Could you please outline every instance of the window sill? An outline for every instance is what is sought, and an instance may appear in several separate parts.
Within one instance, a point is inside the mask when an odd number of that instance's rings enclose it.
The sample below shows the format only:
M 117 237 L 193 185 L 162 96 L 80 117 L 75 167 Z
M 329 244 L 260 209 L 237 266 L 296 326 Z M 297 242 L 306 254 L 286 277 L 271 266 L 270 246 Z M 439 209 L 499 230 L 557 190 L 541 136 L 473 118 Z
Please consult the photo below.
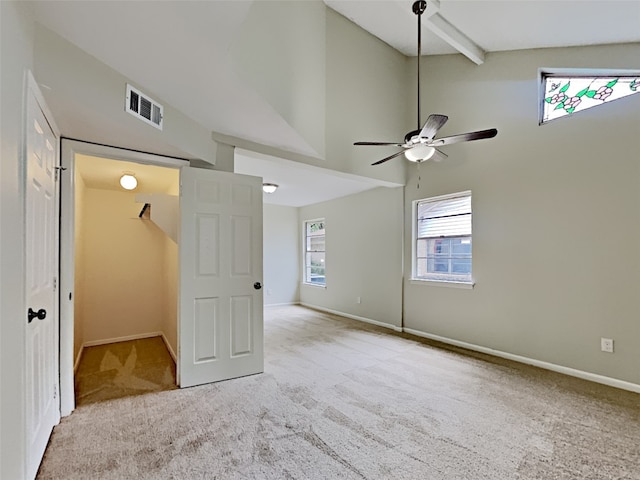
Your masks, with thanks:
M 431 280 L 415 279 L 411 279 L 410 283 L 414 285 L 427 285 L 443 287 L 465 289 L 473 289 L 475 284 L 474 282 L 461 282 L 442 280 Z
M 326 289 L 326 284 L 324 285 L 313 283 L 302 282 L 303 287 L 304 286 L 308 286 L 318 288 Z

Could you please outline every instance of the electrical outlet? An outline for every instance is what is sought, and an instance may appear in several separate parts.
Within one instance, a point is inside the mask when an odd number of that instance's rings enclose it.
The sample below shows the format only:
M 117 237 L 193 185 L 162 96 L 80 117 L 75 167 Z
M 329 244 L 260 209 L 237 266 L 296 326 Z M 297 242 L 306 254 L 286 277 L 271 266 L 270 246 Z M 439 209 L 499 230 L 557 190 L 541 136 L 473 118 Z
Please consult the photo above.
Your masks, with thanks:
M 271 289 L 267 289 L 266 294 L 267 292 L 267 296 L 271 296 L 272 295 L 272 291 Z
M 614 351 L 614 341 L 613 339 L 605 338 L 601 338 L 601 351 L 609 353 L 613 353 Z
M 357 297 L 356 298 L 356 302 L 357 304 L 361 304 L 361 297 L 359 296 Z

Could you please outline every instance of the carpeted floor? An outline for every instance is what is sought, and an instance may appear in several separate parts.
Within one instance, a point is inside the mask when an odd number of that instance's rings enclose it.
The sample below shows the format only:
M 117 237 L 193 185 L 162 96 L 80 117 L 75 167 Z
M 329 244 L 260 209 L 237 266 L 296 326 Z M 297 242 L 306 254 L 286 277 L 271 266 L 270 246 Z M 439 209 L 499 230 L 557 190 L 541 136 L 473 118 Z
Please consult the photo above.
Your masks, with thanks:
M 141 395 L 83 405 L 56 427 L 37 478 L 44 479 L 409 479 L 414 480 L 501 479 L 640 479 L 640 395 L 592 383 L 500 359 L 445 346 L 358 322 L 295 306 L 265 309 L 265 373 L 206 386 Z
M 95 402 L 107 400 L 133 395 L 176 388 L 175 371 L 175 364 L 164 342 L 161 337 L 147 338 L 89 347 L 84 348 L 75 378 L 76 405 L 80 406 Z

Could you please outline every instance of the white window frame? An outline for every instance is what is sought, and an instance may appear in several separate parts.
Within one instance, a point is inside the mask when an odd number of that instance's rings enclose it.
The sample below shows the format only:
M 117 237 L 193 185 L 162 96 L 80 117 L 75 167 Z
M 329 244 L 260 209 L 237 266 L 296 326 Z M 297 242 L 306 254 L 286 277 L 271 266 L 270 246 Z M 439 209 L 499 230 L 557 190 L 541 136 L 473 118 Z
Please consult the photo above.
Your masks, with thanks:
M 326 288 L 326 218 L 317 218 L 313 219 L 305 220 L 303 223 L 302 242 L 303 240 L 302 257 L 303 255 L 302 264 L 302 283 L 305 285 L 321 288 Z M 325 231 L 325 250 L 323 251 L 325 255 L 325 272 L 324 283 L 317 283 L 308 281 L 307 276 L 307 254 L 314 251 L 310 250 L 307 250 L 307 225 L 311 223 L 317 223 L 321 221 L 324 225 Z
M 417 276 L 417 253 L 418 231 L 418 205 L 423 202 L 434 202 L 461 197 L 470 197 L 472 200 L 472 191 L 466 191 L 414 200 L 412 203 L 412 259 L 411 284 L 422 285 L 429 285 L 468 289 L 472 289 L 475 284 L 473 277 L 469 280 L 435 279 L 428 279 Z M 473 238 L 473 229 L 470 237 Z M 473 252 L 471 257 L 473 263 Z M 473 207 L 471 214 L 473 216 Z M 473 266 L 472 268 L 472 276 L 473 274 Z

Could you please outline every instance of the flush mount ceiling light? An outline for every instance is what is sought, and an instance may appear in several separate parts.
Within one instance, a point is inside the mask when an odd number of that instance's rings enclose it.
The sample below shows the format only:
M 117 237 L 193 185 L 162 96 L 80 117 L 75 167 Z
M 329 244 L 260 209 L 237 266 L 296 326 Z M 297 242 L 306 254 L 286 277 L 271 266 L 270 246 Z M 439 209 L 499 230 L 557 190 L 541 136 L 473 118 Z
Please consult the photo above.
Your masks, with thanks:
M 132 190 L 136 188 L 138 183 L 137 180 L 134 175 L 129 173 L 126 173 L 121 176 L 120 181 L 120 186 L 126 190 Z
M 277 184 L 269 183 L 263 183 L 263 187 L 262 185 L 263 191 L 265 193 L 270 194 L 274 193 L 277 190 L 278 186 Z

